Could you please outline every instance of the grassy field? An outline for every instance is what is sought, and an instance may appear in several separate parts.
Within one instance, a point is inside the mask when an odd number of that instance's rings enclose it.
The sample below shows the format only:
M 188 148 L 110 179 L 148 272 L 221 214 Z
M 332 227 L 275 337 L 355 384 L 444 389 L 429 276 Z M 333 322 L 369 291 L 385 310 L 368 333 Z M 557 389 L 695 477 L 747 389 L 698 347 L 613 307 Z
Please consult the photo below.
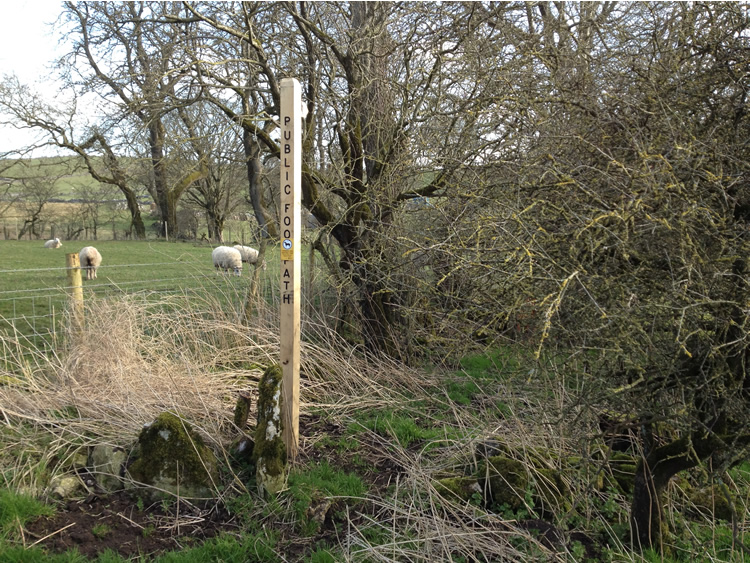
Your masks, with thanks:
M 251 282 L 252 266 L 245 265 L 242 277 L 218 275 L 212 265 L 211 256 L 212 247 L 207 244 L 175 243 L 160 241 L 87 241 L 64 242 L 61 248 L 54 250 L 44 249 L 42 241 L 0 241 L 0 317 L 4 322 L 0 324 L 0 329 L 15 331 L 28 337 L 49 339 L 50 335 L 58 330 L 66 309 L 69 292 L 65 254 L 78 253 L 81 248 L 90 244 L 96 246 L 104 258 L 96 280 L 84 281 L 84 298 L 88 299 L 120 293 L 140 293 L 153 296 L 166 295 L 178 292 L 195 292 L 204 296 L 213 295 L 237 309 L 241 308 L 245 294 Z M 278 250 L 275 246 L 268 249 L 267 270 L 261 272 L 261 287 L 267 289 L 263 292 L 271 300 L 278 275 Z

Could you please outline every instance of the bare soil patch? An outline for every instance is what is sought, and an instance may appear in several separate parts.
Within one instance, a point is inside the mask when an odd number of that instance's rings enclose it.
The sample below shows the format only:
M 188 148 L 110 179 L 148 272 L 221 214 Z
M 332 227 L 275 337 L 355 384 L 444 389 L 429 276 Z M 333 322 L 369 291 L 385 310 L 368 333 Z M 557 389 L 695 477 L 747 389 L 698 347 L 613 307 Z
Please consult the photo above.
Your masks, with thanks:
M 54 517 L 39 519 L 27 526 L 25 533 L 34 541 L 39 541 L 52 552 L 63 552 L 74 548 L 88 558 L 95 558 L 104 551 L 111 550 L 126 558 L 158 554 L 165 551 L 190 547 L 224 532 L 236 532 L 238 528 L 233 517 L 218 503 L 204 508 L 182 501 L 169 504 L 161 503 L 139 508 L 139 504 L 129 493 L 120 492 L 106 496 L 92 495 L 82 500 L 70 501 L 59 509 Z

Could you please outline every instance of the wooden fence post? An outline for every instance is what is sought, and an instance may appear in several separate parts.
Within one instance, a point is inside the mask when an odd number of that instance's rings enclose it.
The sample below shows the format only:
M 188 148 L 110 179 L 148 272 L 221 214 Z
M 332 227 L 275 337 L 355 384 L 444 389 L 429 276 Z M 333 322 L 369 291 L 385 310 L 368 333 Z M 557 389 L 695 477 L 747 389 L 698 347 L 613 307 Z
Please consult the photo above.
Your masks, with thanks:
M 84 328 L 84 307 L 83 294 L 82 275 L 80 267 L 80 259 L 77 253 L 66 254 L 67 277 L 70 294 L 70 301 L 71 319 L 73 324 L 72 328 L 73 332 L 78 333 Z

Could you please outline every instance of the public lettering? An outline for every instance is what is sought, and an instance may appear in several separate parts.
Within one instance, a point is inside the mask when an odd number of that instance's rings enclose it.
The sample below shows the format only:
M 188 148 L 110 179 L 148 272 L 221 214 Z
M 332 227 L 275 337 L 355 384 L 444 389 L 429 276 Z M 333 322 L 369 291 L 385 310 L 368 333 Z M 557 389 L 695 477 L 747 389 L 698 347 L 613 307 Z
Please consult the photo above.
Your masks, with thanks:
M 282 165 L 286 168 L 287 168 L 291 167 L 291 164 L 289 164 L 286 158 L 284 158 L 283 162 L 284 164 Z
M 287 184 L 284 187 L 284 193 L 287 195 L 291 195 L 291 185 Z
M 284 144 L 284 153 L 287 154 L 291 153 L 291 144 Z
M 287 126 L 288 126 L 291 121 L 291 117 L 289 116 L 285 116 L 284 119 L 284 125 Z
M 287 129 L 286 131 L 285 129 L 283 136 L 284 140 L 289 141 L 293 140 L 292 139 L 292 134 L 291 130 Z

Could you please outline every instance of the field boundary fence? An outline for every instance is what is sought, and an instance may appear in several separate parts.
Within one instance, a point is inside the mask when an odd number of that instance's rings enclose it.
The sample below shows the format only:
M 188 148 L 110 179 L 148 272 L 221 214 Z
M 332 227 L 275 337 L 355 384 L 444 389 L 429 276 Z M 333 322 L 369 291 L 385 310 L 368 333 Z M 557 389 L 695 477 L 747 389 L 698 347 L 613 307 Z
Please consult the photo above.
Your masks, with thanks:
M 41 350 L 53 349 L 68 328 L 72 289 L 67 278 L 69 268 L 62 266 L 58 268 L 29 268 L 0 270 L 0 338 L 12 338 Z M 246 267 L 241 277 L 208 270 L 187 272 L 179 277 L 170 273 L 160 276 L 158 270 L 164 266 L 161 262 L 121 265 L 103 265 L 99 267 L 96 279 L 86 280 L 82 269 L 84 306 L 89 300 L 114 298 L 125 295 L 136 295 L 155 303 L 172 295 L 184 295 L 187 299 L 195 298 L 196 303 L 205 303 L 211 298 L 228 311 L 242 315 L 254 272 L 254 266 Z M 336 292 L 315 280 L 303 281 L 302 302 L 303 311 L 318 317 L 321 310 L 335 311 L 338 307 Z M 271 311 L 278 310 L 280 302 L 280 285 L 277 271 L 270 268 L 268 272 L 259 268 L 256 297 L 266 303 Z M 117 270 L 137 268 L 142 275 L 139 280 L 118 280 Z M 36 287 L 22 287 L 31 278 L 55 279 L 60 281 Z

